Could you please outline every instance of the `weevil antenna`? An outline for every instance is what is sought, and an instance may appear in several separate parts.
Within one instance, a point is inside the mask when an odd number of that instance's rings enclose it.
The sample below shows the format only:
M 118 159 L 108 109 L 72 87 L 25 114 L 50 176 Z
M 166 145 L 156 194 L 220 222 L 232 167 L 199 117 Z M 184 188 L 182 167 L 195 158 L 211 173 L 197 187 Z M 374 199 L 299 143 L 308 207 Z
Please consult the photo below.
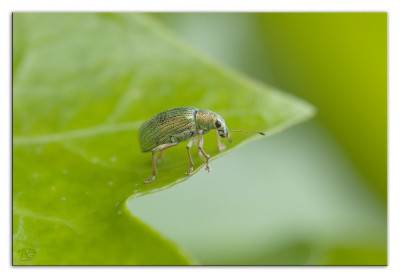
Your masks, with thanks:
M 257 133 L 261 135 L 267 135 L 263 132 L 255 131 L 249 131 L 235 130 L 229 130 L 233 132 L 248 133 Z

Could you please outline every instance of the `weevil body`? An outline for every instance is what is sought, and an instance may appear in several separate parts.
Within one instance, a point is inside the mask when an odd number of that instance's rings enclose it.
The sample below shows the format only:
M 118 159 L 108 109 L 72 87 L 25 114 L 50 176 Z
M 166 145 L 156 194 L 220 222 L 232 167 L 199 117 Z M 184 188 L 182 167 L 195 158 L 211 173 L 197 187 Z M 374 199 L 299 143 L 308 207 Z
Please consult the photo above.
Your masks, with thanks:
M 182 107 L 164 111 L 154 116 L 143 123 L 139 129 L 139 137 L 140 147 L 142 152 L 152 152 L 152 161 L 153 169 L 152 176 L 144 181 L 145 184 L 153 181 L 157 173 L 156 164 L 155 153 L 160 152 L 159 160 L 163 156 L 163 152 L 167 149 L 176 145 L 180 142 L 190 139 L 186 147 L 189 159 L 190 167 L 186 174 L 192 174 L 194 165 L 191 157 L 190 148 L 195 142 L 198 136 L 198 146 L 199 152 L 203 154 L 206 159 L 206 170 L 210 172 L 211 168 L 209 165 L 210 156 L 203 150 L 203 135 L 215 128 L 218 141 L 218 149 L 221 151 L 226 147 L 220 143 L 219 137 L 227 138 L 230 134 L 223 118 L 216 113 L 208 110 L 201 110 L 191 107 Z

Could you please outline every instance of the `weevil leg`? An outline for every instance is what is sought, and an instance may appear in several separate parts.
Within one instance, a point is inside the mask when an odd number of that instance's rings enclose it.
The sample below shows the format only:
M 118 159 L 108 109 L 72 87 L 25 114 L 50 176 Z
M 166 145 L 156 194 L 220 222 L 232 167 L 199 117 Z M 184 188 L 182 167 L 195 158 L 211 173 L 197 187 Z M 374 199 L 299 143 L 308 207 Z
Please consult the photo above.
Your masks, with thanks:
M 221 152 L 226 149 L 226 146 L 220 142 L 220 137 L 218 133 L 218 132 L 217 128 L 215 131 L 216 131 L 217 142 L 218 150 Z
M 152 176 L 144 181 L 144 183 L 148 183 L 152 182 L 155 178 L 156 174 L 157 174 L 156 163 L 155 153 L 159 152 L 163 152 L 165 150 L 178 144 L 179 143 L 167 143 L 169 144 L 164 144 L 157 147 L 152 150 L 152 168 L 153 166 Z
M 160 163 L 160 162 L 162 159 L 164 155 L 164 151 L 161 151 L 158 157 L 157 158 L 156 162 L 159 163 Z
M 191 175 L 193 171 L 193 168 L 194 164 L 190 153 L 190 149 L 195 142 L 197 137 L 198 136 L 196 136 L 192 138 L 189 142 L 186 147 L 189 159 L 190 164 L 190 168 L 189 169 L 186 173 L 187 175 Z
M 156 165 L 155 156 L 155 152 L 153 149 L 152 154 L 152 168 L 153 166 L 152 176 L 149 178 L 145 180 L 144 179 L 144 183 L 149 183 L 153 181 L 154 180 L 157 173 Z
M 199 133 L 198 148 L 202 154 L 203 154 L 206 159 L 206 165 L 205 170 L 209 172 L 211 171 L 211 167 L 209 165 L 210 156 L 206 153 L 205 152 L 203 149 L 203 133 L 201 132 Z

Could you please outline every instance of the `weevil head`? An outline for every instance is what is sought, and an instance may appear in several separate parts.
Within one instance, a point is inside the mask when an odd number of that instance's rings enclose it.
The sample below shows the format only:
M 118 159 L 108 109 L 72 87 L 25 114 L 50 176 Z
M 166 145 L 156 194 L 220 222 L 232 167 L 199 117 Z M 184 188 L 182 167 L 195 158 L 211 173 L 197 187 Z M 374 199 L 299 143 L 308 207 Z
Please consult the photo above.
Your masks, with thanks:
M 224 138 L 228 138 L 229 136 L 229 131 L 223 118 L 217 114 L 216 115 L 214 124 L 216 129 L 217 129 L 219 135 Z
M 196 116 L 197 127 L 202 130 L 206 132 L 207 132 L 212 129 L 216 129 L 218 132 L 219 136 L 225 138 L 229 137 L 229 131 L 226 125 L 225 121 L 221 116 L 214 112 L 207 110 L 199 110 Z

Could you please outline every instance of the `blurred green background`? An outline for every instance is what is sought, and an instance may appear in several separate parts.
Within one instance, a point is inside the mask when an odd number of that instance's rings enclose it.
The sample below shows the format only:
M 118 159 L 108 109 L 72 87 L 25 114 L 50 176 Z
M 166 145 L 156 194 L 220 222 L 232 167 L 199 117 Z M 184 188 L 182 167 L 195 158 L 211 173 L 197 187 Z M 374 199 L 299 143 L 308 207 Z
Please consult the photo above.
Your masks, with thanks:
M 235 264 L 244 265 L 270 264 L 279 265 L 318 264 L 361 265 L 366 264 L 387 265 L 387 57 L 387 13 L 158 13 L 152 15 L 174 31 L 179 37 L 210 57 L 252 77 L 303 98 L 316 106 L 319 112 L 313 120 L 266 139 L 244 146 L 239 150 L 212 162 L 213 171 L 209 174 L 203 170 L 187 181 L 165 191 L 134 199 L 128 204 L 132 213 L 192 254 L 200 264 Z

